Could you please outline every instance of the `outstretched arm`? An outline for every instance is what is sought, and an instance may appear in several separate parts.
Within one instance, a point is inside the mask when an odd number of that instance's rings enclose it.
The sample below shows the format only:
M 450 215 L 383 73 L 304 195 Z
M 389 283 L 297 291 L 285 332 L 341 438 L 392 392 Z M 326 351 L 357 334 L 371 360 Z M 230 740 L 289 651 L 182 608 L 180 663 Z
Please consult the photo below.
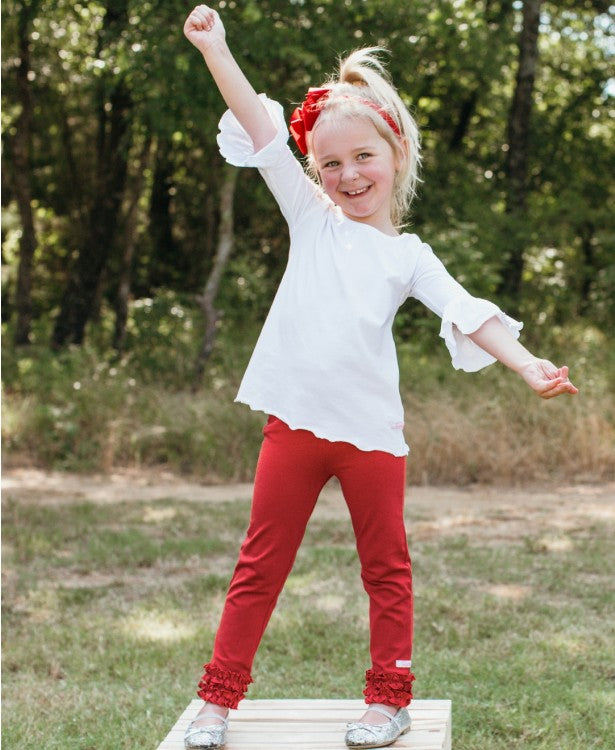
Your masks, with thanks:
M 538 396 L 547 399 L 566 393 L 573 395 L 579 391 L 568 379 L 568 366 L 558 368 L 547 360 L 537 358 L 515 339 L 504 325 L 496 316 L 488 320 L 474 333 L 468 334 L 470 339 L 475 343 L 521 376 Z
M 187 38 L 201 53 L 227 105 L 252 140 L 255 152 L 259 151 L 274 139 L 276 129 L 259 98 L 232 55 L 226 43 L 224 27 L 217 12 L 205 5 L 197 5 L 189 15 L 184 26 L 184 33 Z

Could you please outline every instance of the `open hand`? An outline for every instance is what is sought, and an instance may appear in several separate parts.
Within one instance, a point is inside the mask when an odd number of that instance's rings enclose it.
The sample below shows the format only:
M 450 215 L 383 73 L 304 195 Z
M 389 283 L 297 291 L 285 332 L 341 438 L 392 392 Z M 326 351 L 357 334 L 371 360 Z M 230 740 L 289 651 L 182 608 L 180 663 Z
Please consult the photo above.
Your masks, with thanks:
M 205 5 L 198 5 L 194 9 L 188 16 L 184 25 L 184 34 L 189 41 L 202 53 L 204 53 L 217 42 L 224 42 L 225 38 L 225 30 L 217 12 Z
M 578 389 L 572 384 L 568 378 L 568 367 L 564 366 L 559 368 L 547 360 L 541 359 L 536 359 L 523 366 L 519 373 L 537 395 L 545 399 L 549 399 L 559 395 L 567 393 L 573 395 L 578 394 Z

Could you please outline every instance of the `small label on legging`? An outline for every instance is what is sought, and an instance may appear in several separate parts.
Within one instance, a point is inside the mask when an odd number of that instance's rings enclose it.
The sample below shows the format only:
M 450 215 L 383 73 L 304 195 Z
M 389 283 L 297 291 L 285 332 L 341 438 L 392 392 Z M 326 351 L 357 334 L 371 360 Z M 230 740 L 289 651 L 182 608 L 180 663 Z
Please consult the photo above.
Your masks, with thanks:
M 411 660 L 396 660 L 396 667 L 399 668 L 411 668 Z

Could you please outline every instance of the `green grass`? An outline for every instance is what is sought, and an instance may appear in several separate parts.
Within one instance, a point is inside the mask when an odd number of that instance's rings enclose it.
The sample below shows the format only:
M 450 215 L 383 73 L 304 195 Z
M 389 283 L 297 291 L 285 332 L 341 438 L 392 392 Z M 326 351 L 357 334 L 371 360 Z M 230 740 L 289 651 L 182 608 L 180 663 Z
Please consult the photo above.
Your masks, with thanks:
M 3 740 L 6 748 L 58 750 L 113 750 L 156 747 L 193 695 L 203 662 L 208 659 L 224 596 L 248 518 L 248 505 L 241 500 L 209 505 L 176 500 L 44 506 L 12 501 L 9 492 L 4 506 L 3 691 Z M 414 665 L 416 698 L 449 698 L 453 700 L 455 749 L 605 750 L 614 746 L 615 616 L 612 583 L 615 555 L 612 521 L 596 522 L 589 516 L 569 530 L 552 530 L 567 543 L 558 548 L 544 544 L 544 530 L 529 528 L 525 539 L 476 541 L 465 535 L 410 539 L 415 577 L 416 617 Z M 361 697 L 364 671 L 368 664 L 366 599 L 361 587 L 351 528 L 347 518 L 314 518 L 257 657 L 249 698 Z M 409 502 L 408 529 L 415 520 Z

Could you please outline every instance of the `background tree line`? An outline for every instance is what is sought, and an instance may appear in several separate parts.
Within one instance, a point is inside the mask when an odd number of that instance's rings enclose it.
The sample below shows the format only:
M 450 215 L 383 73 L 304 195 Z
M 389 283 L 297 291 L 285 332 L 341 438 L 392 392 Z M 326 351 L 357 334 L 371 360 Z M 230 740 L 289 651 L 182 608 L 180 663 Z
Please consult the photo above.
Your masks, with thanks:
M 105 345 L 121 353 L 131 346 L 125 335 L 134 300 L 156 299 L 171 291 L 202 311 L 199 369 L 210 354 L 221 313 L 239 327 L 263 318 L 285 264 L 286 228 L 258 174 L 225 167 L 216 146 L 217 121 L 225 108 L 198 54 L 184 39 L 180 30 L 189 6 L 178 0 L 53 0 L 4 0 L 3 47 L 3 320 L 15 345 L 31 344 L 36 321 L 47 320 L 48 343 L 56 349 L 85 342 L 90 324 L 105 316 L 113 321 Z M 613 26 L 608 3 L 597 0 L 477 0 L 342 0 L 224 0 L 218 3 L 230 43 L 256 89 L 280 100 L 288 113 L 310 85 L 319 85 L 340 54 L 357 46 L 383 44 L 390 48 L 389 68 L 401 94 L 416 115 L 424 139 L 424 183 L 409 222 L 474 293 L 495 298 L 511 312 L 551 326 L 577 318 L 609 332 L 615 324 L 612 189 L 615 167 L 609 70 Z M 408 305 L 398 319 L 398 333 L 403 339 L 424 323 L 425 311 Z

